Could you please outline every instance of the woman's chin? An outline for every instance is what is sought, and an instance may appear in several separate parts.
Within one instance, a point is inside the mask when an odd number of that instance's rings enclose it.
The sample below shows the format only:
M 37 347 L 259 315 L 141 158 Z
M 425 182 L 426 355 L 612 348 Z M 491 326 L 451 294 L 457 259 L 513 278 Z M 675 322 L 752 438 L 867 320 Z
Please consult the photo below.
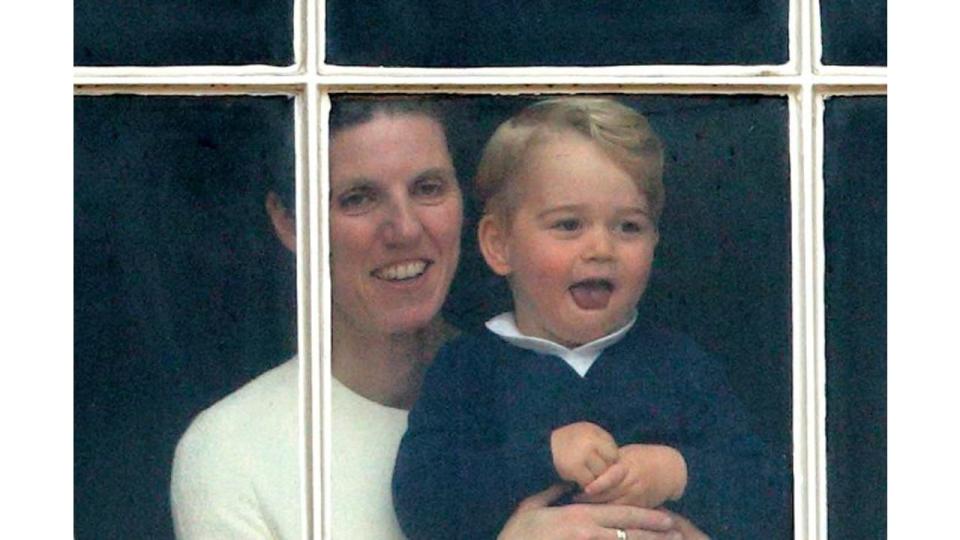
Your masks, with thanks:
M 440 305 L 426 305 L 414 307 L 407 306 L 402 309 L 391 310 L 387 309 L 378 314 L 375 321 L 371 321 L 371 327 L 379 328 L 383 333 L 393 335 L 411 333 L 426 329 L 439 315 Z

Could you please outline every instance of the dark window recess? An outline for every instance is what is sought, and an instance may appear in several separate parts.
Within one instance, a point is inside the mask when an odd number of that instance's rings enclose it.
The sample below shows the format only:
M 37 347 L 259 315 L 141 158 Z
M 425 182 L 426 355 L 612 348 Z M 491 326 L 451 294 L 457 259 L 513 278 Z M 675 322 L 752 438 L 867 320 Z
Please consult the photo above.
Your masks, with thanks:
M 827 460 L 828 526 L 831 539 L 886 538 L 886 120 L 886 97 L 838 97 L 827 100 L 825 114 L 825 152 L 824 157 L 826 274 L 825 279 L 826 324 Z
M 80 66 L 234 65 L 257 64 L 284 66 L 293 64 L 293 0 L 264 1 L 251 0 L 75 0 L 74 5 L 74 65 Z
M 327 0 L 327 63 L 341 65 L 451 67 L 546 65 L 561 66 L 585 66 L 661 64 L 782 64 L 788 61 L 788 0 L 614 0 L 599 2 L 550 2 L 463 0 L 379 0 L 359 2 L 351 0 Z
M 74 489 L 75 538 L 173 538 L 169 499 L 170 470 L 175 444 L 194 415 L 233 390 L 292 355 L 295 344 L 295 260 L 274 237 L 263 208 L 267 189 L 292 192 L 295 173 L 293 99 L 286 97 L 109 97 L 75 97 L 74 166 Z
M 823 50 L 821 62 L 825 65 L 846 65 L 885 66 L 887 62 L 887 0 L 825 0 L 820 2 Z

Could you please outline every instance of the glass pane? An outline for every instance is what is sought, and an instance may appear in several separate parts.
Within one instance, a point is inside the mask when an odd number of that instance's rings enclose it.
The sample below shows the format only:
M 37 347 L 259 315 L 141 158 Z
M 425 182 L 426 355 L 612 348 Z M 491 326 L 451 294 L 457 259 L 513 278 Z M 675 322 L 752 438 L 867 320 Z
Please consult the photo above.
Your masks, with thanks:
M 885 66 L 887 62 L 887 0 L 824 0 L 820 2 L 823 46 L 821 62 L 825 65 L 846 65 Z
M 427 1 L 378 0 L 365 2 L 327 0 L 327 63 L 338 65 L 452 67 L 545 65 L 566 66 L 661 64 L 781 64 L 788 61 L 787 0 L 617 0 L 601 2 L 543 2 L 455 0 Z
M 826 316 L 828 522 L 830 538 L 886 538 L 886 154 L 886 97 L 837 97 L 827 100 L 824 120 L 825 138 L 824 160 L 826 272 L 825 290 Z
M 122 538 L 171 538 L 170 477 L 175 445 L 195 415 L 259 374 L 293 356 L 295 345 L 295 259 L 276 239 L 264 209 L 267 190 L 293 193 L 295 170 L 293 100 L 287 97 L 196 97 L 87 96 L 75 98 L 74 195 L 74 305 L 75 313 L 74 406 L 75 536 L 79 539 Z M 222 445 L 239 453 L 241 445 Z
M 644 113 L 664 143 L 666 200 L 650 281 L 639 306 L 642 320 L 686 334 L 714 355 L 750 418 L 744 422 L 763 441 L 782 490 L 751 493 L 746 501 L 732 497 L 744 511 L 742 523 L 703 510 L 696 501 L 683 501 L 675 508 L 688 513 L 714 537 L 749 538 L 792 538 L 791 503 L 791 406 L 790 177 L 787 99 L 780 97 L 730 96 L 616 96 L 617 100 Z M 337 269 L 350 266 L 349 256 L 362 244 L 364 261 L 374 268 L 416 256 L 368 231 L 393 214 L 387 211 L 352 211 L 360 203 L 383 209 L 396 193 L 377 187 L 394 179 L 420 178 L 415 174 L 389 176 L 385 163 L 402 163 L 412 171 L 443 169 L 442 159 L 413 167 L 409 161 L 391 160 L 391 144 L 363 153 L 361 145 L 400 132 L 403 144 L 415 144 L 413 118 L 433 126 L 423 103 L 439 108 L 446 124 L 447 142 L 466 200 L 459 266 L 443 309 L 443 319 L 468 336 L 483 336 L 486 320 L 512 308 L 512 295 L 505 280 L 491 271 L 480 253 L 476 231 L 482 213 L 473 180 L 486 142 L 498 125 L 541 97 L 435 96 L 402 99 L 401 97 L 334 96 L 331 120 L 331 234 L 334 340 L 346 347 L 359 319 L 366 323 L 360 344 L 369 357 L 377 324 L 388 327 L 389 318 L 359 317 L 366 305 L 388 306 L 397 299 L 384 293 L 375 303 L 352 292 L 364 290 L 353 277 L 370 271 L 338 274 Z M 365 395 L 363 378 L 344 379 L 340 395 L 334 382 L 333 417 L 333 532 L 350 530 L 363 516 L 338 508 L 339 492 L 356 488 L 350 473 L 363 465 L 348 445 L 366 423 L 355 417 L 356 394 L 377 401 L 375 383 Z M 641 389 L 608 392 L 604 402 L 631 403 L 624 395 L 650 395 L 666 388 L 683 392 L 669 381 L 648 378 Z M 442 142 L 404 153 L 420 157 L 444 155 Z M 449 227 L 435 221 L 423 222 L 433 238 L 442 238 Z M 374 515 L 362 525 L 376 527 L 369 537 L 388 537 Z M 524 383 L 517 382 L 505 403 L 520 400 Z M 400 435 L 383 433 L 380 446 L 396 445 Z M 391 114 L 377 117 L 373 108 L 393 106 Z M 763 477 L 763 473 L 739 471 L 735 478 Z M 684 407 L 681 397 L 659 405 Z M 442 353 L 428 374 L 442 370 Z M 725 485 L 725 477 L 698 481 Z M 401 280 L 393 269 L 381 278 Z M 520 406 L 512 409 L 517 415 L 531 414 Z M 349 191 L 354 184 L 362 185 L 364 192 Z M 571 394 L 563 402 L 582 403 Z M 678 424 L 663 428 L 675 435 Z M 421 274 L 441 266 L 436 261 Z M 510 499 L 496 502 L 510 508 Z
M 254 0 L 207 0 L 200 2 L 185 0 L 75 0 L 74 5 L 74 65 L 80 66 L 236 65 L 255 64 L 286 66 L 293 64 L 293 0 L 266 2 Z

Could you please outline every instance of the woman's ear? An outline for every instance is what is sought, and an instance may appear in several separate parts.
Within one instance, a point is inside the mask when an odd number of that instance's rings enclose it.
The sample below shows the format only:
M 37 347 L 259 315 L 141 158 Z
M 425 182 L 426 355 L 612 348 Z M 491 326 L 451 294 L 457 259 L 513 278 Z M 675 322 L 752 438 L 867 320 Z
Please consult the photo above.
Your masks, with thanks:
M 296 224 L 294 215 L 287 209 L 278 195 L 271 190 L 267 195 L 265 201 L 265 207 L 270 219 L 277 237 L 284 246 L 293 253 L 296 253 Z
M 504 217 L 487 214 L 482 217 L 478 225 L 478 239 L 481 252 L 488 266 L 497 274 L 501 276 L 508 276 L 512 271 L 509 254 L 509 233 Z

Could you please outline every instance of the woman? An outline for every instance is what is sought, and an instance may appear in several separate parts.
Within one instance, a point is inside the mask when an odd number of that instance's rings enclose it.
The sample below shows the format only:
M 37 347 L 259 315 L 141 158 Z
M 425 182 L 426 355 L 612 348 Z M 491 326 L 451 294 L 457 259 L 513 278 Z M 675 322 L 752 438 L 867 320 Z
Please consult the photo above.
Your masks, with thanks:
M 330 182 L 332 305 L 333 435 L 332 538 L 378 539 L 403 538 L 392 511 L 389 487 L 395 452 L 406 425 L 407 412 L 417 397 L 424 372 L 441 342 L 453 332 L 439 316 L 459 259 L 463 201 L 438 112 L 425 101 L 380 99 L 337 102 L 331 115 Z M 228 538 L 299 537 L 300 506 L 296 359 L 268 372 L 199 416 L 177 447 L 172 490 L 175 526 L 181 538 Z M 504 528 L 501 539 L 555 538 L 621 538 L 618 529 L 625 530 L 630 539 L 702 538 L 685 519 L 662 512 L 626 507 L 578 505 L 554 508 L 546 506 L 563 493 L 557 486 L 525 501 Z M 294 249 L 294 220 L 279 198 L 271 194 L 266 206 L 282 243 Z

